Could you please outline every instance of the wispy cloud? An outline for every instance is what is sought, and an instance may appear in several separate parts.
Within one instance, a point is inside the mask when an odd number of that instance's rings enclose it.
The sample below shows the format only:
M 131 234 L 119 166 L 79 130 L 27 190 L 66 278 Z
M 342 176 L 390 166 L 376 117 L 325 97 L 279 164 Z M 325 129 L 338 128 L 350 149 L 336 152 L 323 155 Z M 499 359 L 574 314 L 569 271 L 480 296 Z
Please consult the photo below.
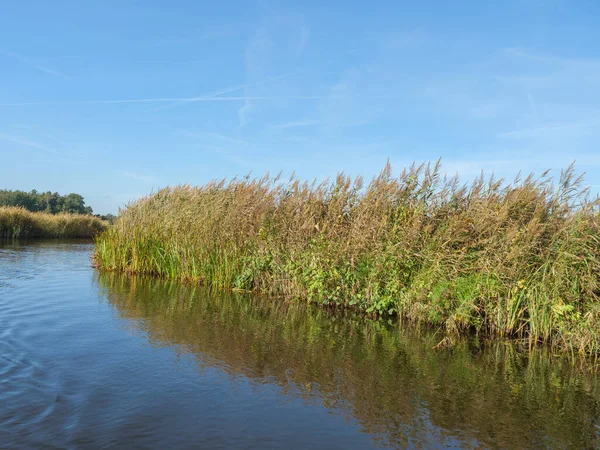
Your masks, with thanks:
M 125 171 L 126 172 L 122 172 L 122 175 L 126 177 L 131 178 L 138 181 L 149 182 L 155 183 L 158 182 L 158 179 L 152 176 L 133 172 Z
M 0 55 L 3 55 L 7 57 L 11 57 L 41 72 L 54 76 L 65 79 L 72 79 L 72 77 L 63 73 L 51 69 L 40 64 L 35 61 L 20 54 L 6 49 L 0 49 Z
M 32 148 L 37 150 L 41 150 L 48 153 L 56 153 L 56 151 L 44 145 L 30 139 L 26 137 L 4 133 L 0 133 L 0 139 L 15 144 Z
M 154 44 L 158 46 L 178 45 L 192 43 L 200 41 L 226 38 L 235 36 L 243 32 L 245 25 L 241 23 L 228 22 L 225 26 L 225 24 L 209 26 L 202 29 L 195 29 L 189 30 L 174 36 L 159 38 Z
M 0 132 L 0 155 L 4 148 L 13 148 L 19 150 L 26 150 L 33 157 L 27 160 L 38 164 L 82 165 L 88 164 L 85 158 L 84 154 L 73 149 L 70 144 L 52 134 L 40 130 L 30 126 L 21 125 L 13 127 L 28 130 L 27 135 L 22 131 L 17 132 L 13 131 L 4 132 Z M 7 145 L 2 143 L 2 141 L 10 143 Z
M 249 167 L 253 167 L 253 162 L 246 159 L 238 152 L 234 152 L 228 149 L 227 150 L 216 144 L 211 143 L 207 145 L 202 142 L 201 151 L 214 153 L 218 155 L 227 161 L 239 165 Z M 183 132 L 183 134 L 191 137 L 203 137 L 202 134 L 198 134 L 186 132 Z M 244 141 L 239 141 L 227 138 L 228 137 L 217 135 L 221 138 L 224 138 L 225 141 L 232 141 L 236 142 L 245 143 Z M 256 157 L 253 157 L 252 161 L 256 162 Z
M 260 28 L 255 34 L 246 47 L 245 55 L 246 77 L 247 80 L 254 80 L 264 78 L 266 73 L 268 72 L 267 61 L 274 48 L 274 44 L 269 33 L 266 28 Z M 248 122 L 250 113 L 253 108 L 252 100 L 246 98 L 243 106 L 238 109 L 238 117 L 240 126 L 245 126 Z M 249 93 L 248 88 L 255 84 L 249 81 L 245 91 L 247 97 Z
M 319 100 L 326 99 L 334 101 L 339 100 L 359 99 L 366 100 L 404 100 L 406 96 L 392 95 L 333 95 L 292 95 L 262 96 L 238 96 L 216 97 L 194 97 L 194 102 L 237 102 L 249 100 L 256 101 L 308 100 Z M 189 100 L 189 96 L 184 98 L 151 98 L 129 99 L 94 100 L 74 101 L 22 102 L 0 103 L 0 107 L 16 107 L 39 106 L 74 106 L 97 105 L 122 104 L 147 103 L 184 102 Z
M 38 132 L 39 135 L 45 138 L 53 141 L 57 144 L 59 145 L 63 145 L 66 143 L 61 139 L 60 139 L 52 134 L 43 132 Z
M 155 111 L 167 109 L 186 104 L 202 101 L 206 101 L 217 98 L 221 95 L 246 89 L 250 87 L 260 85 L 290 76 L 293 73 L 284 74 L 268 78 L 257 82 L 241 84 L 220 89 L 204 95 L 202 96 L 190 97 L 176 100 L 171 104 L 155 108 L 150 111 Z
M 235 164 L 248 167 L 252 167 L 254 166 L 253 162 L 249 161 L 238 154 L 233 152 L 229 151 L 216 147 L 212 147 L 211 150 L 218 154 L 222 156 L 225 160 Z
M 251 144 L 244 140 L 212 132 L 193 132 L 186 130 L 178 130 L 181 135 L 197 139 L 201 142 L 201 147 L 202 151 L 208 151 L 217 154 L 227 161 L 237 165 L 248 167 L 254 167 L 257 160 L 257 155 L 252 151 Z M 253 153 L 253 157 L 250 161 L 244 157 L 242 153 L 249 153 Z
M 243 89 L 245 85 L 237 85 L 222 89 L 200 96 L 184 98 L 173 100 L 174 101 L 170 104 L 155 108 L 149 111 L 157 111 L 161 110 L 168 109 L 190 103 L 201 101 L 205 101 L 224 94 L 237 91 Z
M 4 103 L 0 104 L 0 107 L 10 107 L 33 106 L 77 106 L 92 105 L 115 104 L 144 103 L 155 103 L 172 102 L 182 100 L 185 98 L 142 98 L 140 99 L 120 99 L 98 100 L 90 100 L 76 101 L 64 100 L 40 102 L 33 101 L 31 102 L 20 102 Z
M 88 164 L 87 162 L 83 161 L 77 161 L 70 159 L 66 159 L 61 158 L 57 159 L 37 159 L 31 160 L 32 163 L 39 164 L 57 164 L 73 166 L 84 166 Z
M 523 48 L 505 48 L 504 50 L 505 54 L 530 60 L 535 62 L 555 64 L 571 65 L 575 64 L 593 66 L 600 69 L 600 61 L 596 59 L 572 58 L 547 54 L 543 54 L 535 53 Z
M 243 145 L 248 145 L 248 142 L 240 139 L 234 138 L 220 134 L 211 132 L 193 132 L 186 130 L 181 130 L 180 134 L 187 136 L 197 138 L 207 139 L 212 140 L 218 140 L 234 144 Z
M 204 64 L 208 61 L 204 60 L 183 60 L 179 61 L 175 60 L 136 60 L 131 62 L 132 64 L 163 65 L 172 65 L 176 66 L 181 65 L 189 65 Z
M 511 131 L 498 134 L 497 137 L 504 139 L 529 139 L 549 137 L 558 132 L 567 132 L 590 128 L 600 127 L 600 120 L 590 121 L 553 124 L 545 126 Z
M 532 116 L 536 122 L 540 120 L 539 119 L 537 108 L 537 105 L 532 93 L 531 94 L 531 89 L 528 89 L 527 93 L 527 97 L 530 109 Z
M 491 76 L 491 79 L 507 85 L 521 87 L 528 89 L 550 89 L 556 86 L 557 79 L 551 75 L 536 75 L 514 74 L 512 75 L 495 75 Z
M 301 53 L 306 49 L 309 44 L 311 34 L 311 30 L 309 27 L 305 26 L 301 26 L 298 41 L 298 52 Z
M 278 8 L 266 8 L 258 27 L 247 42 L 244 54 L 245 73 L 247 85 L 244 90 L 246 101 L 237 111 L 239 127 L 244 127 L 251 121 L 252 116 L 265 111 L 264 105 L 256 103 L 255 97 L 258 91 L 252 88 L 258 85 L 258 81 L 268 78 L 272 74 L 278 73 L 287 69 L 297 74 L 299 67 L 307 68 L 308 55 L 304 55 L 310 43 L 311 37 L 311 29 L 302 16 L 290 11 L 283 11 Z M 290 94 L 301 84 L 307 85 L 302 79 L 293 84 L 275 83 L 261 90 L 267 94 Z
M 316 113 L 319 121 L 330 131 L 337 128 L 361 126 L 374 123 L 381 118 L 390 114 L 390 100 L 395 99 L 400 100 L 404 98 L 396 96 L 391 92 L 386 92 L 387 88 L 379 81 L 383 71 L 366 66 L 358 67 L 343 71 L 337 82 L 329 87 L 329 94 L 319 103 Z M 381 95 L 363 95 L 364 92 L 381 93 Z M 377 101 L 367 101 L 376 97 Z
M 287 129 L 305 127 L 309 127 L 318 125 L 319 123 L 318 121 L 310 120 L 304 120 L 300 121 L 292 121 L 279 124 L 278 124 L 273 127 L 275 130 L 282 131 Z

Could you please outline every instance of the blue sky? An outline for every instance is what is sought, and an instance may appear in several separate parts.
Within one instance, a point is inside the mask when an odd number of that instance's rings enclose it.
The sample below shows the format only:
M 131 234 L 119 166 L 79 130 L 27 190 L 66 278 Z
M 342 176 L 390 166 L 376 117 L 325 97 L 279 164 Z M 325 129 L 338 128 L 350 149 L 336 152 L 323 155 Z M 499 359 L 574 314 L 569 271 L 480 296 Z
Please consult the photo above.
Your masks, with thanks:
M 0 1 L 0 188 L 82 193 L 96 212 L 107 213 L 162 186 L 182 183 L 201 184 L 215 178 L 280 171 L 308 179 L 332 176 L 339 171 L 369 177 L 378 172 L 389 158 L 396 170 L 415 161 L 443 159 L 443 171 L 469 178 L 483 170 L 512 178 L 518 171 L 560 170 L 576 159 L 576 166 L 596 192 L 600 184 L 600 2 L 593 0 L 569 1 L 551 0 L 378 2 L 182 1 L 25 1 Z

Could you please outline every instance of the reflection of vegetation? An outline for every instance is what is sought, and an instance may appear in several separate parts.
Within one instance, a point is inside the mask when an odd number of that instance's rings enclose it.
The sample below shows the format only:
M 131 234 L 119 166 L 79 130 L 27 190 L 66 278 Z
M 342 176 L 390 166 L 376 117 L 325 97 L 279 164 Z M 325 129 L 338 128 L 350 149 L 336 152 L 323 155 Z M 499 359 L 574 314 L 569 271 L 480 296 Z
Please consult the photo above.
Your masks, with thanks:
M 462 447 L 476 446 L 476 442 L 492 447 L 513 448 L 550 447 L 597 448 L 600 444 L 595 431 L 600 424 L 598 405 L 600 394 L 595 377 L 578 371 L 569 364 L 539 349 L 527 355 L 517 352 L 505 343 L 483 345 L 461 340 L 451 351 L 436 351 L 431 349 L 440 338 L 429 334 L 403 330 L 401 326 L 346 313 L 331 314 L 324 310 L 245 295 L 229 294 L 210 295 L 202 288 L 157 279 L 129 277 L 101 272 L 99 283 L 108 299 L 123 318 L 130 319 L 154 344 L 175 346 L 180 351 L 195 354 L 199 365 L 218 365 L 231 373 L 276 383 L 288 394 L 323 403 L 353 416 L 366 430 L 398 446 L 413 444 L 425 447 L 436 442 L 458 439 Z
M 85 237 L 89 238 L 94 236 L 106 228 L 107 223 L 93 216 L 88 215 L 70 214 L 63 213 L 59 214 L 33 213 L 22 208 L 12 207 L 0 207 L 0 237 L 18 238 L 37 237 L 66 238 L 64 237 Z
M 497 335 L 524 338 L 531 343 L 546 342 L 587 353 L 600 352 L 600 225 L 597 201 L 589 201 L 571 169 L 565 172 L 556 188 L 546 176 L 536 180 L 531 177 L 508 185 L 481 177 L 468 186 L 440 178 L 439 166 L 414 167 L 394 179 L 389 166 L 367 186 L 340 174 L 334 182 L 315 185 L 292 180 L 286 184 L 269 178 L 216 182 L 195 189 L 186 186 L 164 189 L 127 207 L 120 215 L 116 223 L 97 239 L 96 260 L 105 268 L 200 282 L 218 289 L 233 288 L 301 298 L 318 303 L 354 306 L 369 312 L 395 314 L 439 326 L 454 334 L 484 331 Z

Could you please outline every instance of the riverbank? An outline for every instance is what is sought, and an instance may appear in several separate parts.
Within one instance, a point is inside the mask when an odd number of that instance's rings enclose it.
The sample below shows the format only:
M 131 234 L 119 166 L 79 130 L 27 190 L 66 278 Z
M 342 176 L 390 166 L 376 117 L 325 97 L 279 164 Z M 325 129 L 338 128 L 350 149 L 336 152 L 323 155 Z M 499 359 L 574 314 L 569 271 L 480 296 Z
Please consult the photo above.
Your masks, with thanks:
M 521 351 L 521 346 L 495 340 L 456 338 L 452 350 L 433 350 L 444 334 L 391 319 L 373 320 L 348 310 L 313 307 L 302 302 L 273 301 L 272 297 L 225 291 L 218 293 L 193 283 L 93 270 L 88 263 L 93 246 L 89 240 L 48 239 L 0 240 L 0 296 L 1 340 L 0 439 L 3 448 L 65 448 L 198 448 L 379 448 L 540 448 L 600 448 L 598 405 L 600 401 L 600 378 L 584 358 L 562 357 L 547 346 Z
M 167 188 L 134 203 L 122 211 L 114 227 L 109 228 L 96 239 L 96 263 L 104 269 L 156 275 L 172 279 L 198 282 L 215 289 L 233 289 L 258 292 L 323 304 L 353 307 L 375 314 L 397 314 L 414 321 L 441 327 L 450 334 L 487 333 L 495 336 L 524 339 L 534 345 L 541 342 L 587 354 L 600 353 L 600 220 L 597 201 L 590 200 L 571 168 L 563 173 L 556 187 L 547 175 L 506 183 L 482 177 L 467 185 L 442 177 L 438 165 L 411 167 L 395 179 L 389 166 L 368 185 L 340 174 L 335 181 L 318 184 L 268 178 L 213 182 L 201 187 L 182 186 Z
M 11 238 L 45 237 L 52 238 L 90 238 L 95 236 L 103 231 L 107 228 L 107 223 L 91 215 L 67 214 L 50 214 L 38 212 L 29 212 L 23 208 L 15 207 L 0 207 L 0 237 Z

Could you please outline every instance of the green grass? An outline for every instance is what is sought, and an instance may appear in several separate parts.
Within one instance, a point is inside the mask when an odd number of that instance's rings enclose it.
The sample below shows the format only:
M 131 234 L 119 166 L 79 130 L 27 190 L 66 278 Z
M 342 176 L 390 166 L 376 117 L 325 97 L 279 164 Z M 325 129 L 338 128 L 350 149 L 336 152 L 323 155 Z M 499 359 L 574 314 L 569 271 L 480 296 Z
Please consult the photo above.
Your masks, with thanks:
M 57 215 L 38 212 L 33 213 L 18 207 L 0 207 L 0 237 L 9 238 L 45 237 L 56 238 L 91 238 L 106 229 L 107 223 L 93 216 L 88 215 L 70 214 L 62 213 Z
M 96 239 L 96 261 L 104 269 L 148 274 L 200 283 L 215 289 L 237 289 L 331 305 L 357 308 L 373 314 L 394 314 L 444 329 L 451 335 L 483 332 L 503 337 L 523 339 L 532 345 L 543 342 L 583 353 L 600 352 L 600 220 L 598 199 L 590 199 L 571 168 L 563 172 L 556 187 L 546 173 L 537 179 L 531 176 L 508 183 L 483 176 L 466 185 L 440 175 L 439 164 L 414 166 L 393 178 L 389 165 L 367 185 L 340 174 L 334 181 L 317 184 L 269 177 L 213 182 L 201 187 L 180 186 L 164 189 L 123 209 L 115 224 Z

